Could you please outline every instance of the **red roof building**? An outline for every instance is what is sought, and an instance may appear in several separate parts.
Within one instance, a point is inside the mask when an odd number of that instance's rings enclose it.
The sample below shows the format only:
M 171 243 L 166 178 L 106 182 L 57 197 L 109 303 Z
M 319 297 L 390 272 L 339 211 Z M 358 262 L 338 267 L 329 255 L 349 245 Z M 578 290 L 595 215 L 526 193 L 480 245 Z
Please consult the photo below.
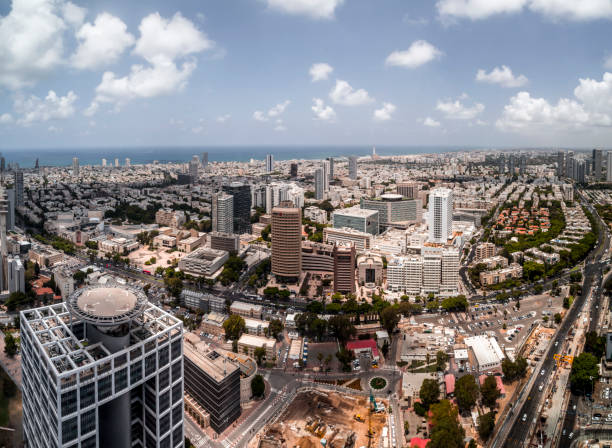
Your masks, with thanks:
M 410 447 L 413 448 L 426 448 L 427 445 L 430 440 L 431 439 L 425 439 L 417 437 L 413 437 L 410 441 Z
M 368 339 L 366 340 L 361 340 L 351 341 L 346 344 L 346 348 L 354 352 L 356 356 L 358 356 L 363 353 L 366 353 L 370 355 L 373 361 L 379 361 L 379 354 L 376 342 L 372 339 Z
M 454 393 L 455 387 L 455 377 L 454 375 L 449 373 L 444 376 L 444 381 L 445 385 L 446 395 L 450 395 Z

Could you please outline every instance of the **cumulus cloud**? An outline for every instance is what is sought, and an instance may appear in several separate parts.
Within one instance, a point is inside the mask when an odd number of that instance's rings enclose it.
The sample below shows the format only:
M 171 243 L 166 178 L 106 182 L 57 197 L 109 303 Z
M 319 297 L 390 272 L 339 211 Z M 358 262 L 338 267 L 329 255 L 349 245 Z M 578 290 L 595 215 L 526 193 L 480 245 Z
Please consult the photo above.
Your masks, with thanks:
M 253 118 L 254 120 L 263 122 L 268 121 L 268 119 L 265 114 L 265 113 L 259 110 L 256 110 L 253 114 Z
M 277 104 L 271 108 L 266 112 L 260 110 L 256 110 L 253 114 L 253 119 L 257 121 L 263 122 L 267 122 L 271 119 L 276 119 L 277 124 L 282 124 L 280 117 L 284 112 L 291 102 L 290 100 L 286 100 Z
M 218 118 L 215 120 L 220 123 L 224 123 L 228 121 L 231 117 L 231 115 L 230 114 L 227 114 L 216 117 Z
M 328 79 L 330 74 L 333 72 L 333 67 L 326 63 L 314 63 L 310 68 L 309 73 L 311 77 L 312 82 L 315 82 Z
M 441 123 L 430 117 L 426 117 L 422 122 L 423 125 L 429 127 L 440 127 Z
M 267 4 L 270 9 L 293 15 L 303 15 L 315 19 L 333 19 L 337 8 L 344 3 L 344 0 L 267 0 Z
M 376 109 L 373 114 L 373 119 L 376 121 L 387 121 L 391 119 L 393 114 L 396 110 L 396 106 L 392 103 L 384 102 L 382 107 L 380 109 Z
M 51 89 L 43 100 L 35 95 L 26 98 L 19 96 L 15 99 L 14 108 L 15 112 L 20 115 L 16 123 L 26 126 L 36 122 L 45 122 L 58 119 L 65 119 L 73 115 L 75 111 L 74 103 L 77 99 L 77 95 L 73 91 L 69 91 L 65 96 L 59 96 Z
M 403 51 L 394 51 L 386 58 L 386 65 L 393 66 L 398 66 L 408 68 L 416 68 L 442 56 L 442 52 L 428 42 L 423 40 L 419 40 L 412 43 L 408 49 Z
M 515 76 L 512 71 L 508 66 L 502 65 L 501 68 L 495 67 L 491 72 L 487 73 L 483 69 L 479 69 L 476 75 L 476 81 L 492 84 L 498 84 L 504 87 L 512 88 L 524 86 L 528 81 L 527 77 L 521 74 L 522 75 Z
M 271 117 L 276 117 L 282 114 L 288 106 L 290 104 L 290 100 L 286 100 L 283 102 L 278 104 L 271 108 L 268 112 L 268 116 Z
M 313 105 L 311 108 L 315 116 L 315 119 L 325 121 L 332 121 L 336 118 L 336 114 L 333 108 L 329 105 L 325 105 L 323 100 L 319 98 L 313 98 Z
M 451 119 L 470 120 L 474 118 L 484 111 L 485 107 L 482 103 L 476 103 L 472 106 L 467 106 L 460 100 L 465 98 L 464 96 L 460 99 L 454 100 L 438 101 L 437 104 L 436 109 L 444 114 L 447 118 Z
M 286 126 L 284 124 L 282 119 L 277 119 L 276 122 L 276 126 L 274 127 L 274 131 L 281 132 L 283 132 L 287 130 Z
M 76 37 L 79 43 L 75 53 L 71 59 L 73 66 L 80 69 L 94 69 L 114 63 L 128 47 L 132 46 L 135 41 L 134 36 L 127 32 L 127 25 L 120 19 L 107 13 L 102 13 L 97 16 L 93 24 L 89 23 L 84 24 L 76 33 Z
M 517 13 L 527 8 L 552 20 L 561 19 L 581 21 L 612 18 L 612 0 L 439 0 L 436 4 L 439 15 L 444 19 L 452 19 L 465 18 L 473 20 L 484 19 L 494 15 Z
M 9 124 L 13 122 L 13 118 L 11 114 L 7 113 L 5 113 L 0 115 L 0 124 Z
M 148 98 L 173 93 L 183 89 L 197 65 L 192 55 L 212 48 L 215 44 L 188 19 L 177 13 L 170 19 L 163 18 L 157 13 L 146 16 L 139 25 L 140 36 L 135 47 L 133 53 L 144 58 L 150 65 L 133 65 L 128 75 L 120 78 L 112 72 L 108 71 L 103 74 L 101 83 L 97 86 L 94 100 L 85 112 L 86 115 L 94 115 L 102 103 L 114 104 L 116 109 L 127 101 L 137 98 Z M 178 59 L 183 59 L 191 57 L 181 64 L 176 63 Z
M 346 81 L 337 79 L 334 88 L 330 91 L 329 96 L 334 103 L 347 106 L 356 106 L 370 103 L 375 100 L 371 97 L 370 97 L 367 91 L 363 89 L 356 90 Z

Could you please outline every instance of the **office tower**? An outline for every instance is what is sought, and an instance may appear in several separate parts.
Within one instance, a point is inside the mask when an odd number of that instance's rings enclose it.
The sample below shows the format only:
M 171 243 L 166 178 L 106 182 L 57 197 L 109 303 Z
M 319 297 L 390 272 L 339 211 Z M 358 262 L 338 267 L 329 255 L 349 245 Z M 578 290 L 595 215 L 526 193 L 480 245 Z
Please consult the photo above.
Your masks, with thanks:
M 39 170 L 39 158 L 36 158 L 35 165 L 34 169 L 37 171 Z
M 353 180 L 357 179 L 358 173 L 358 169 L 357 160 L 358 160 L 357 156 L 349 156 L 348 163 L 349 178 Z
M 0 186 L 0 259 L 0 291 L 5 291 L 8 286 L 8 274 L 7 257 L 8 251 L 6 234 L 8 209 L 9 206 L 5 189 Z
M 250 233 L 251 229 L 250 217 L 251 211 L 251 192 L 250 185 L 239 182 L 233 182 L 222 187 L 222 191 L 233 196 L 233 210 L 234 218 L 233 233 L 239 234 Z
M 150 303 L 142 289 L 109 281 L 105 285 L 99 284 L 77 289 L 62 303 L 20 312 L 21 327 L 23 416 L 24 438 L 28 447 L 36 448 L 59 447 L 104 447 L 125 448 L 135 446 L 182 447 L 184 442 L 183 423 L 183 335 L 181 320 Z
M 188 167 L 189 165 L 189 175 L 191 179 L 191 183 L 196 183 L 198 179 L 198 170 L 200 165 L 200 161 L 197 155 L 194 155 L 190 161 Z
M 607 172 L 606 179 L 608 182 L 612 182 L 612 151 L 608 151 L 607 154 Z
M 296 163 L 291 163 L 290 168 L 290 177 L 293 178 L 297 177 L 298 175 L 298 164 Z
M 360 201 L 360 209 L 375 210 L 379 213 L 378 219 L 380 227 L 401 227 L 405 228 L 408 224 L 421 223 L 422 219 L 422 203 L 421 199 L 405 199 L 401 194 L 387 193 L 377 198 L 368 198 L 362 197 Z
M 565 156 L 564 152 L 560 151 L 557 154 L 557 177 L 560 179 L 565 176 Z
M 505 158 L 503 154 L 501 154 L 498 160 L 499 173 L 502 174 L 506 173 L 505 172 Z
M 10 188 L 5 190 L 8 203 L 7 209 L 6 230 L 7 232 L 14 229 L 15 225 L 15 217 L 16 197 L 15 188 Z
M 2 178 L 6 168 L 6 164 L 5 157 L 0 157 L 0 173 L 2 174 Z
M 228 233 L 229 234 L 233 233 L 233 223 L 234 213 L 233 208 L 234 200 L 233 196 L 223 192 L 220 192 L 213 195 L 212 202 L 212 230 L 216 232 Z
M 336 229 L 342 229 L 347 228 L 375 235 L 379 233 L 379 213 L 377 210 L 367 209 L 362 209 L 358 207 L 349 207 L 351 208 L 338 209 L 332 212 L 332 217 L 333 227 Z
M 324 185 L 325 183 L 324 179 L 325 175 L 324 168 L 320 167 L 315 170 L 315 199 L 319 200 L 323 200 L 325 196 L 325 189 Z
M 114 161 L 114 166 L 117 167 L 119 167 L 120 166 L 119 161 L 118 157 L 117 159 L 116 157 Z
M 271 154 L 267 154 L 266 157 L 266 172 L 269 173 L 273 172 L 274 170 L 274 164 L 273 155 Z
M 208 152 L 202 152 L 201 157 L 201 166 L 205 171 L 208 165 Z
M 521 155 L 520 158 L 519 173 L 520 175 L 524 175 L 526 170 L 527 158 L 525 155 Z
M 601 180 L 602 176 L 602 149 L 593 149 L 592 154 L 593 177 L 597 181 Z
M 336 244 L 333 249 L 334 269 L 334 277 L 333 282 L 334 288 L 334 292 L 339 292 L 343 294 L 352 294 L 356 291 L 355 282 L 355 261 L 356 253 L 355 246 L 351 244 Z
M 415 182 L 402 182 L 397 184 L 396 188 L 396 192 L 404 197 L 408 199 L 414 199 L 418 197 L 419 185 Z
M 15 206 L 19 207 L 24 205 L 24 179 L 22 171 L 14 171 L 14 179 L 15 201 Z
M 20 292 L 25 293 L 25 269 L 23 263 L 19 257 L 15 257 L 9 256 L 7 259 L 7 288 L 9 293 Z
M 334 158 L 332 157 L 328 157 L 327 160 L 329 163 L 329 180 L 330 182 L 333 181 L 334 177 Z
M 574 175 L 574 177 L 573 177 L 575 181 L 582 184 L 586 183 L 586 165 L 585 161 L 581 160 L 579 161 L 574 161 L 575 170 Z
M 79 175 L 79 161 L 78 157 L 73 157 L 72 162 L 72 172 L 73 176 L 78 177 Z
M 508 164 L 508 169 L 511 176 L 513 176 L 515 173 L 515 157 L 512 153 L 509 157 Z
M 568 151 L 565 155 L 565 176 L 569 178 L 573 178 L 573 161 L 574 163 L 573 157 L 573 153 L 572 151 Z
M 325 192 L 329 191 L 330 175 L 330 163 L 328 160 L 324 160 L 323 162 L 322 160 L 323 178 L 323 184 L 324 190 Z
M 129 158 L 125 158 L 125 165 L 126 167 L 130 167 L 131 165 L 131 159 Z
M 447 188 L 436 188 L 431 191 L 429 197 L 429 220 L 428 224 L 429 230 L 429 241 L 437 243 L 446 243 L 452 235 L 453 192 Z
M 106 167 L 107 165 L 107 160 L 106 158 L 102 158 L 102 167 Z
M 272 210 L 271 223 L 272 252 L 271 269 L 271 273 L 278 277 L 283 278 L 299 279 L 301 271 L 301 254 L 302 224 L 301 209 L 293 207 L 291 203 L 282 203 Z

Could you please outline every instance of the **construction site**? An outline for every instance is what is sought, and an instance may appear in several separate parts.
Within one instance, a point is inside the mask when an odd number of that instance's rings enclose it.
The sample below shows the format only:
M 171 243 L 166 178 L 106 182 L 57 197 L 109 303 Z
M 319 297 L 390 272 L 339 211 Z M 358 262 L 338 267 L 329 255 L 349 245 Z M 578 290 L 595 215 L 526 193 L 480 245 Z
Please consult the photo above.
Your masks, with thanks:
M 269 424 L 263 429 L 261 435 L 253 446 L 259 448 L 355 448 L 380 446 L 381 439 L 387 434 L 387 403 L 375 400 L 372 396 L 342 394 L 337 392 L 322 391 L 310 389 L 298 393 L 277 421 Z

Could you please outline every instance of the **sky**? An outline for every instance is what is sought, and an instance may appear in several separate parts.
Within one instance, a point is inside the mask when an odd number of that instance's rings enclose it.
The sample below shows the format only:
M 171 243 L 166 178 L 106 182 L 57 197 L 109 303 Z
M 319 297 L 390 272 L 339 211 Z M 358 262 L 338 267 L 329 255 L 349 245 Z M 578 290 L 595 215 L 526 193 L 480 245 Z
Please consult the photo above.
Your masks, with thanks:
M 612 0 L 184 0 L 170 1 L 0 0 L 0 149 L 161 146 L 252 145 L 472 145 L 480 147 L 609 147 L 612 140 Z

